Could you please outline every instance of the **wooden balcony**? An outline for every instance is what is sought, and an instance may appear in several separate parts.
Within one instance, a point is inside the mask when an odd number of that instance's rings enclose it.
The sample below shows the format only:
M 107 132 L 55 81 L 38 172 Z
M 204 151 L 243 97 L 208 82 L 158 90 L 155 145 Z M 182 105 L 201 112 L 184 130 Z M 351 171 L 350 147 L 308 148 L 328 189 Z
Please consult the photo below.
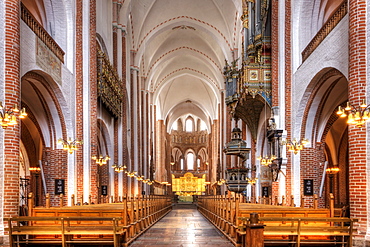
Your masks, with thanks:
M 64 63 L 64 55 L 65 53 L 61 48 L 55 41 L 42 26 L 29 11 L 21 2 L 21 18 L 44 44 L 49 48 L 62 63 Z

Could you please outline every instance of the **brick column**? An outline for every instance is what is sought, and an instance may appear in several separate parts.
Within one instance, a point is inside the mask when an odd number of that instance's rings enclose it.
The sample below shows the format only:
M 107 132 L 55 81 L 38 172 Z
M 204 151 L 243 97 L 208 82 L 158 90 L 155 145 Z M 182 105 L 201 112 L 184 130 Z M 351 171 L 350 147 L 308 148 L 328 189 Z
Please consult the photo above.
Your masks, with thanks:
M 3 55 L 5 58 L 5 85 L 4 89 L 5 93 L 5 99 L 0 99 L 7 108 L 16 104 L 20 105 L 21 88 L 20 85 L 20 32 L 20 8 L 18 0 L 8 0 L 4 2 L 5 6 L 5 54 Z M 8 129 L 1 129 L 4 133 L 4 172 L 3 176 L 4 180 L 3 188 L 3 217 L 9 217 L 18 215 L 19 197 L 19 162 L 20 150 L 19 146 L 20 140 L 20 119 L 18 119 L 18 124 L 7 128 Z
M 286 0 L 285 3 L 285 59 L 285 92 L 286 105 L 285 110 L 285 121 L 286 125 L 285 128 L 287 132 L 287 140 L 292 139 L 292 130 L 291 108 L 292 110 L 291 97 L 292 70 L 291 55 L 291 48 L 292 44 L 291 39 L 292 35 L 291 34 L 291 0 Z M 287 156 L 288 160 L 286 166 L 286 196 L 293 194 L 291 183 L 292 184 L 292 158 L 288 158 L 292 155 L 288 152 Z
M 366 97 L 366 69 L 367 65 L 366 48 L 366 27 L 367 1 L 363 0 L 349 0 L 349 71 L 348 94 L 349 100 L 352 105 L 357 107 L 361 104 L 361 100 Z M 359 128 L 350 124 L 348 132 L 349 146 L 349 183 L 350 207 L 351 217 L 358 218 L 359 222 L 357 229 L 361 235 L 365 235 L 367 230 L 368 212 L 367 214 L 368 206 L 367 175 L 366 128 Z
M 90 0 L 90 51 L 90 76 L 89 74 L 90 80 L 90 133 L 91 143 L 84 145 L 91 145 L 90 153 L 90 157 L 95 154 L 95 155 L 99 155 L 97 148 L 97 138 L 99 131 L 98 132 L 97 115 L 97 60 L 96 25 L 96 0 Z M 98 165 L 95 161 L 94 163 L 91 159 L 86 161 L 91 163 L 90 184 L 90 188 L 93 203 L 98 201 L 99 191 L 97 177 L 97 173 L 99 172 Z M 103 137 L 100 141 L 102 142 L 101 146 L 105 146 Z M 104 168 L 100 170 L 100 176 L 103 177 L 102 171 Z M 102 132 L 103 127 L 104 126 L 100 126 Z
M 125 34 L 126 34 L 124 30 L 123 29 L 121 33 L 122 35 L 121 41 L 122 49 L 122 56 L 121 54 L 122 62 L 122 81 L 123 85 L 122 86 L 124 91 L 123 92 L 122 113 L 122 146 L 123 156 L 122 160 L 123 164 L 129 167 L 128 161 L 128 157 L 127 144 L 128 143 L 127 136 L 127 120 L 128 116 L 127 109 L 127 103 L 128 97 L 126 89 L 127 76 L 126 71 L 126 38 Z M 128 177 L 124 175 L 123 178 L 123 193 L 126 194 L 128 193 Z
M 76 0 L 76 37 L 75 46 L 76 44 L 75 61 L 76 66 L 75 79 L 76 101 L 75 103 L 76 119 L 79 119 L 76 122 L 76 138 L 82 141 L 83 133 L 83 77 L 83 37 L 83 0 Z M 84 181 L 83 172 L 83 167 L 82 148 L 80 147 L 75 151 L 76 155 L 76 165 L 75 163 L 76 175 L 77 190 L 75 198 L 79 201 L 83 193 L 83 179 Z M 68 136 L 65 137 L 68 138 Z
M 138 130 L 136 125 L 134 125 L 138 122 L 134 121 L 137 119 L 136 108 L 135 101 L 137 105 L 137 94 L 135 94 L 136 87 L 137 83 L 137 77 L 138 71 L 135 69 L 131 69 L 130 86 L 130 99 L 131 103 L 130 106 L 130 111 L 129 113 L 131 118 L 130 129 L 131 142 L 130 155 L 130 160 L 131 162 L 130 167 L 130 171 L 137 171 L 137 167 L 135 165 L 137 157 L 135 154 L 135 141 L 137 137 L 136 134 Z M 132 176 L 132 178 L 130 178 L 130 187 L 131 195 L 135 195 L 135 180 Z M 135 55 L 136 54 L 132 52 L 131 57 L 132 55 L 132 61 L 134 61 Z

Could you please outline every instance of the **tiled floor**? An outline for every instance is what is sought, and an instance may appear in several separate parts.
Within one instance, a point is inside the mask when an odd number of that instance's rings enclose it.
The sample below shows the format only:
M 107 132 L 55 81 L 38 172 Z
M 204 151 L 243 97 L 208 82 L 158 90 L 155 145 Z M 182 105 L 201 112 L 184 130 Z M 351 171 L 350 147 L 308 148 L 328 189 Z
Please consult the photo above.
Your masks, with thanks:
M 201 247 L 205 246 L 212 247 L 231 247 L 235 246 L 207 220 L 198 212 L 195 204 L 176 204 L 172 211 L 154 225 L 135 241 L 129 247 L 148 247 L 153 246 L 157 247 L 161 246 L 168 247 Z

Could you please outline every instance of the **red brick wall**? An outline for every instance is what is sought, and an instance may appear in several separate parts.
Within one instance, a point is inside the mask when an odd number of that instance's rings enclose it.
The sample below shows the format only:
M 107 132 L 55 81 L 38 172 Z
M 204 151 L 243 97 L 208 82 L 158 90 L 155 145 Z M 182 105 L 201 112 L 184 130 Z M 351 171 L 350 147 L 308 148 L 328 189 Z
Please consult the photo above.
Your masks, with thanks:
M 75 62 L 76 66 L 75 71 L 75 80 L 76 100 L 75 104 L 76 118 L 76 138 L 82 141 L 83 133 L 83 121 L 82 123 L 83 115 L 83 42 L 82 44 L 83 22 L 82 20 L 83 16 L 83 0 L 76 0 L 76 42 Z M 83 193 L 83 153 L 81 147 L 79 149 L 75 151 L 76 155 L 76 162 L 75 166 L 77 177 L 76 179 L 77 183 L 77 193 L 74 197 L 80 199 Z M 63 136 L 63 138 L 68 138 L 67 136 Z
M 90 143 L 84 145 L 90 145 L 91 149 L 90 157 L 93 155 L 100 155 L 100 153 L 98 154 L 97 145 L 98 128 L 97 121 L 97 57 L 97 52 L 96 29 L 96 0 L 90 0 L 90 63 L 89 73 L 90 79 L 90 113 L 89 111 L 90 119 Z M 96 203 L 98 199 L 99 192 L 98 187 L 97 175 L 99 171 L 98 164 L 92 161 L 91 157 L 89 160 L 83 161 L 91 164 L 90 184 L 91 196 L 92 201 Z M 102 172 L 105 168 L 101 168 L 100 171 Z M 102 173 L 100 175 L 104 177 Z
M 68 192 L 68 173 L 67 175 L 68 167 L 68 154 L 65 150 L 57 149 L 45 148 L 43 155 L 43 168 L 45 176 L 45 180 L 47 189 L 47 191 L 50 195 L 51 206 L 59 206 L 60 204 L 59 196 L 55 194 L 54 187 L 55 189 L 55 179 L 65 179 L 65 194 L 69 193 Z M 64 205 L 67 205 L 68 198 L 65 195 L 64 200 Z
M 4 2 L 5 6 L 5 52 L 4 57 L 6 58 L 4 71 L 6 71 L 5 76 L 5 99 L 3 103 L 8 107 L 16 104 L 20 105 L 20 49 L 19 51 L 20 43 L 20 22 L 19 12 L 20 8 L 18 0 L 10 0 Z M 4 192 L 3 196 L 4 200 L 3 205 L 4 212 L 3 217 L 9 217 L 18 215 L 19 196 L 19 150 L 20 124 L 18 124 L 1 131 L 4 132 L 4 185 Z
M 130 93 L 131 97 L 130 108 L 130 116 L 131 120 L 130 125 L 131 132 L 131 137 L 130 160 L 131 162 L 129 167 L 129 171 L 133 171 L 135 170 L 134 154 L 135 147 L 134 142 L 135 139 L 134 134 L 134 129 L 135 127 L 133 119 L 134 117 L 133 115 L 135 111 L 134 106 L 133 96 L 135 91 L 134 83 L 134 79 L 133 79 L 136 74 L 134 70 L 131 70 L 130 83 Z M 132 178 L 128 178 L 130 181 L 130 194 L 133 195 L 134 195 L 135 191 L 134 190 L 134 179 Z
M 292 134 L 291 120 L 292 122 L 291 115 L 291 106 L 292 108 L 291 99 L 291 95 L 292 71 L 291 66 L 292 68 L 291 57 L 291 45 L 292 47 L 291 38 L 291 0 L 287 0 L 285 4 L 285 18 L 286 16 L 285 23 L 285 60 L 285 98 L 286 102 L 285 111 L 285 120 L 286 124 L 285 128 L 287 132 L 287 139 L 292 139 L 291 132 Z M 292 181 L 292 175 L 291 170 L 292 164 L 290 156 L 290 153 L 287 154 L 288 159 L 287 163 L 286 184 L 286 194 L 288 198 L 292 193 L 291 183 Z
M 127 109 L 127 103 L 128 97 L 126 89 L 127 80 L 126 75 L 127 75 L 126 70 L 126 38 L 123 34 L 121 41 L 122 45 L 122 72 L 123 92 L 122 113 L 122 145 L 123 157 L 122 161 L 124 166 L 125 164 L 128 168 L 129 166 L 128 161 L 127 140 L 127 120 L 128 116 Z M 124 176 L 123 181 L 123 193 L 126 194 L 128 193 L 128 180 L 127 176 Z
M 366 88 L 366 66 L 367 68 L 366 47 L 366 32 L 367 1 L 363 0 L 349 0 L 349 47 L 349 86 L 348 90 L 349 100 L 354 106 L 358 106 L 365 97 Z M 349 138 L 349 185 L 350 201 L 351 217 L 358 218 L 359 220 L 358 230 L 361 235 L 366 233 L 368 217 L 367 212 L 367 197 L 368 199 L 366 168 L 367 161 L 366 142 L 366 128 L 359 128 L 355 126 L 349 126 L 348 132 Z

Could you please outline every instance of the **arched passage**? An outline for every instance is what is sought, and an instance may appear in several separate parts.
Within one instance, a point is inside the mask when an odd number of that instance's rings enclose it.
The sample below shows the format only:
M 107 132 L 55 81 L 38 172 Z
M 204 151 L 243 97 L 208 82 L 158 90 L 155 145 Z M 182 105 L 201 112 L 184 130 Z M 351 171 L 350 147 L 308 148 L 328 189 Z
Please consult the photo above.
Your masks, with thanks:
M 306 91 L 300 106 L 304 109 L 302 112 L 301 139 L 305 137 L 309 139 L 312 146 L 303 150 L 301 155 L 305 155 L 306 162 L 300 164 L 300 172 L 301 180 L 310 179 L 314 180 L 314 191 L 320 196 L 322 205 L 328 205 L 329 201 L 329 193 L 333 193 L 335 199 L 335 203 L 339 206 L 348 204 L 348 196 L 347 192 L 348 182 L 347 178 L 348 170 L 348 146 L 347 127 L 346 120 L 339 117 L 336 113 L 338 106 L 343 104 L 347 98 L 348 84 L 344 75 L 337 70 L 332 68 L 325 68 L 314 77 Z M 326 173 L 326 168 L 339 166 L 340 170 L 338 174 L 332 175 Z

